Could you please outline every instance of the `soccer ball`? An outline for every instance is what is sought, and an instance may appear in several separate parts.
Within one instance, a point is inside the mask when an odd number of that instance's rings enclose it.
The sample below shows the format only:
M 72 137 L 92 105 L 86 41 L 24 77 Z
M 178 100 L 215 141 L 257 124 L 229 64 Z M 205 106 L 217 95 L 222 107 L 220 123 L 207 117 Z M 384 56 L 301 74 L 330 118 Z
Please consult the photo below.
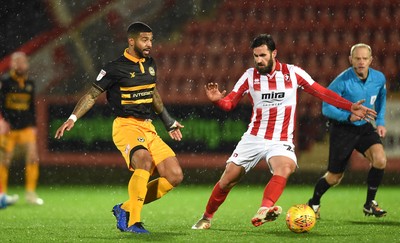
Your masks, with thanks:
M 316 222 L 316 217 L 314 212 L 312 208 L 305 204 L 299 204 L 293 206 L 288 209 L 286 216 L 286 224 L 289 229 L 293 232 L 298 233 L 302 233 L 310 231 L 314 226 Z

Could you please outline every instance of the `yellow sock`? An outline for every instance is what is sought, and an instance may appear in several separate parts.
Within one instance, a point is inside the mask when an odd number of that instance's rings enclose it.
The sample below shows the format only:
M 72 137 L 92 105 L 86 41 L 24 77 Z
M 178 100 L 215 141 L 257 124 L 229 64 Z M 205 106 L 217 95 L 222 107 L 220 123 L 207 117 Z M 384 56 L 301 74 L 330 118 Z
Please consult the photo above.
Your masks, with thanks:
M 153 180 L 148 183 L 147 185 L 148 193 L 147 191 L 146 197 L 144 203 L 145 204 L 152 202 L 160 198 L 173 189 L 173 186 L 169 183 L 167 179 L 163 177 L 159 177 L 159 178 Z
M 8 166 L 4 165 L 5 164 L 0 164 L 0 181 L 1 187 L 4 193 L 8 192 L 7 191 L 8 183 L 8 178 L 9 170 Z
M 26 184 L 25 182 L 26 191 L 34 191 L 36 190 L 39 174 L 39 164 L 37 163 L 27 163 L 26 165 L 25 172 Z
M 147 192 L 147 185 L 150 175 L 148 171 L 141 169 L 136 169 L 133 174 L 129 182 L 128 187 L 129 200 L 123 203 L 121 208 L 130 213 L 129 218 L 128 227 L 132 225 L 137 222 L 140 222 L 141 215 L 140 215 Z

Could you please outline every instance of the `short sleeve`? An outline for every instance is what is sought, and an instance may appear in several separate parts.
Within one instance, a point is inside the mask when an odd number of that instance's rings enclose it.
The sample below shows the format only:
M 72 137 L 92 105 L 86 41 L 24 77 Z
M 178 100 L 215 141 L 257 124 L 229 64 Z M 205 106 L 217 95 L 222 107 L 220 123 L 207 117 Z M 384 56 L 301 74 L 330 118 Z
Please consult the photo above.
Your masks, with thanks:
M 111 85 L 113 79 L 112 76 L 112 68 L 111 64 L 107 64 L 103 69 L 102 68 L 96 78 L 96 81 L 92 85 L 102 91 L 106 91 Z

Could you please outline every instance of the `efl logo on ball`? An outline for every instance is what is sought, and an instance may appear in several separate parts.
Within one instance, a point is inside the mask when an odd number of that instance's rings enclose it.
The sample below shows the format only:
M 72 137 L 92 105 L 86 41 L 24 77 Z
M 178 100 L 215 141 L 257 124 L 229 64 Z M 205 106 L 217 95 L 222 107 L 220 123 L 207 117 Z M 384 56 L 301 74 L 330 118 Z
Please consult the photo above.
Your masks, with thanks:
M 304 233 L 310 231 L 314 226 L 316 222 L 316 217 L 314 212 L 312 208 L 305 204 L 299 204 L 293 206 L 288 209 L 286 216 L 286 223 L 288 227 L 292 232 L 299 233 Z

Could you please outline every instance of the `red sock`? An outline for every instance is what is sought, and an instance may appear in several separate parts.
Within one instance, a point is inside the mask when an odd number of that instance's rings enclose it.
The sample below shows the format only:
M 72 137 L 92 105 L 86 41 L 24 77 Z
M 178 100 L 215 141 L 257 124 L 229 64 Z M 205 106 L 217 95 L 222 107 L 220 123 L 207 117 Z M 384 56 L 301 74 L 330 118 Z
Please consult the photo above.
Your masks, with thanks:
M 285 188 L 287 179 L 284 177 L 276 175 L 273 175 L 269 182 L 266 186 L 264 190 L 263 198 L 262 200 L 261 207 L 272 207 L 279 198 Z
M 206 212 L 205 210 L 204 216 L 209 219 L 211 219 L 219 207 L 225 200 L 230 190 L 222 190 L 218 182 L 214 187 L 206 207 Z

